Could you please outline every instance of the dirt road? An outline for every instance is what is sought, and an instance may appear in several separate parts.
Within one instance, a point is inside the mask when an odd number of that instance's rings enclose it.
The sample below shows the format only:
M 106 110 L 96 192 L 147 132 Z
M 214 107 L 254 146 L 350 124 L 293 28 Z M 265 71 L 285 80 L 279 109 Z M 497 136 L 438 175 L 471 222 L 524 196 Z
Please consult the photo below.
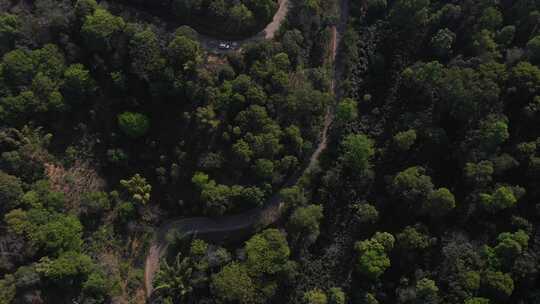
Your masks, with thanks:
M 221 54 L 239 50 L 241 49 L 243 45 L 256 41 L 266 39 L 273 39 L 278 30 L 285 19 L 289 10 L 289 0 L 278 0 L 279 7 L 274 16 L 272 21 L 262 30 L 254 36 L 239 40 L 229 41 L 234 42 L 234 46 L 229 49 L 220 49 L 219 44 L 224 40 L 213 37 L 201 34 L 198 35 L 198 39 L 201 45 L 204 49 L 213 53 Z
M 241 214 L 222 217 L 217 219 L 203 217 L 187 218 L 182 218 L 169 221 L 164 224 L 156 231 L 156 235 L 150 246 L 145 262 L 145 286 L 147 297 L 151 296 L 153 289 L 152 283 L 159 266 L 160 258 L 166 254 L 169 242 L 168 237 L 176 233 L 185 236 L 195 236 L 212 242 L 223 243 L 229 241 L 235 241 L 244 240 L 254 233 L 258 228 L 267 226 L 277 221 L 280 217 L 284 204 L 277 192 L 266 202 L 264 206 Z M 335 81 L 340 79 L 342 71 L 342 64 L 337 55 L 341 38 L 346 28 L 348 13 L 348 0 L 341 0 L 341 13 L 339 24 L 333 28 L 331 53 L 334 64 L 334 76 L 332 82 L 332 89 L 338 100 L 340 93 Z M 318 146 L 311 156 L 304 170 L 289 179 L 284 187 L 293 186 L 303 174 L 310 171 L 316 164 L 320 155 L 326 148 L 328 141 L 328 132 L 334 118 L 334 106 L 329 106 L 325 119 Z M 279 26 L 278 24 L 267 27 L 269 30 L 264 37 L 272 37 Z M 277 20 L 281 23 L 286 14 L 286 10 L 282 16 L 274 17 L 273 24 Z M 276 15 L 280 14 L 279 9 Z

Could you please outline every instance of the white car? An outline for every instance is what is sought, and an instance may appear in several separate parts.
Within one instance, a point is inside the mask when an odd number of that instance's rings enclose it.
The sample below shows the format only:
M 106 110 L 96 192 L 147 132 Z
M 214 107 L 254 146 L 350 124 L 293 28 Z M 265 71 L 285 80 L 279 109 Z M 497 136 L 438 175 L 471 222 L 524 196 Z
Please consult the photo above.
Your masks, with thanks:
M 221 44 L 220 42 L 218 48 L 223 50 L 227 50 L 231 48 L 231 45 L 229 43 L 225 42 L 221 42 Z

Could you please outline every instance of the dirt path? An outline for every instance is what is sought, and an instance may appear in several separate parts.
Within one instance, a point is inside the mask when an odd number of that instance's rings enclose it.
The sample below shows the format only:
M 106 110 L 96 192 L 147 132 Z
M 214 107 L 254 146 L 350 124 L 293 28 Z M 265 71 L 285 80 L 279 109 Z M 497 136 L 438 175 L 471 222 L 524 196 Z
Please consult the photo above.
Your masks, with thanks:
M 264 206 L 241 214 L 222 217 L 217 219 L 203 217 L 183 218 L 172 220 L 165 223 L 156 231 L 156 235 L 150 246 L 145 262 L 145 273 L 144 280 L 147 297 L 151 296 L 153 289 L 152 283 L 156 273 L 159 269 L 159 261 L 166 253 L 168 245 L 168 236 L 178 232 L 184 236 L 195 236 L 212 242 L 223 243 L 228 241 L 243 240 L 256 232 L 257 228 L 268 226 L 279 219 L 284 205 L 278 192 L 268 200 Z M 336 81 L 340 79 L 342 71 L 342 64 L 337 55 L 340 41 L 346 27 L 348 14 L 348 0 L 341 0 L 341 13 L 339 25 L 333 27 L 331 54 L 334 65 L 334 76 L 332 82 L 332 89 L 338 101 L 340 94 Z M 319 144 L 311 156 L 305 170 L 292 177 L 285 183 L 284 187 L 289 187 L 295 184 L 304 173 L 310 171 L 316 164 L 321 154 L 327 146 L 328 140 L 328 132 L 333 121 L 334 113 L 334 107 L 329 105 L 325 118 Z M 280 7 L 272 23 L 267 28 L 266 37 L 272 38 L 287 13 L 286 9 L 282 10 L 283 4 L 288 0 L 282 0 Z
M 265 39 L 273 39 L 278 29 L 279 29 L 287 14 L 289 9 L 289 1 L 287 0 L 279 0 L 278 3 L 279 3 L 279 7 L 276 13 L 273 18 L 272 22 L 269 23 L 262 32 L 264 32 L 264 35 Z
M 234 44 L 231 48 L 227 50 L 223 50 L 218 47 L 223 40 L 218 38 L 213 37 L 201 34 L 198 34 L 198 39 L 202 47 L 208 51 L 219 54 L 229 53 L 228 52 L 241 50 L 242 46 L 248 43 L 260 40 L 267 39 L 273 39 L 286 17 L 290 7 L 289 8 L 290 3 L 289 0 L 278 0 L 279 7 L 274 16 L 272 21 L 262 30 L 254 36 L 240 40 L 233 40 Z

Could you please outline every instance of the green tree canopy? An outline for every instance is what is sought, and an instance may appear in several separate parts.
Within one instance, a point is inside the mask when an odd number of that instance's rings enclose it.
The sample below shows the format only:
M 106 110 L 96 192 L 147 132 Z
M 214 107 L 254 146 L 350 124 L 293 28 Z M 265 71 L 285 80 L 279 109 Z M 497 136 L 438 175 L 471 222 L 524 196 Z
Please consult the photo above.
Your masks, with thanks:
M 387 254 L 388 251 L 392 249 L 393 245 L 393 236 L 391 239 L 386 235 L 390 234 L 378 234 L 371 239 L 357 242 L 355 245 L 355 249 L 358 255 L 356 267 L 359 272 L 370 280 L 375 280 L 381 276 L 386 269 L 390 267 L 390 260 Z
M 428 20 L 429 16 L 429 0 L 396 0 L 390 12 L 390 19 L 392 23 L 396 28 L 413 29 L 419 26 L 425 25 Z
M 417 135 L 415 129 L 411 129 L 406 131 L 398 132 L 393 138 L 394 143 L 397 148 L 403 151 L 406 151 L 410 149 L 414 144 L 417 138 Z
M 429 194 L 425 205 L 425 209 L 427 213 L 433 216 L 443 216 L 447 214 L 455 208 L 456 204 L 454 195 L 446 188 L 439 188 Z
M 74 103 L 79 102 L 84 99 L 91 96 L 96 90 L 96 85 L 88 70 L 81 64 L 73 64 L 66 69 L 64 73 L 64 83 L 62 89 L 62 91 L 67 98 Z
M 312 289 L 314 290 L 307 291 L 304 295 L 304 300 L 306 304 L 326 304 L 328 303 L 328 299 L 325 293 L 319 289 Z
M 298 233 L 303 234 L 309 235 L 314 240 L 319 234 L 319 228 L 320 222 L 323 217 L 323 207 L 320 205 L 309 205 L 307 206 L 298 208 L 294 211 L 289 220 L 289 224 L 291 225 L 292 229 Z
M 336 108 L 336 117 L 338 121 L 345 124 L 353 121 L 357 119 L 358 115 L 358 113 L 357 102 L 353 99 L 349 98 L 345 98 L 347 99 L 343 99 L 340 103 L 339 102 Z
M 275 274 L 283 270 L 283 268 L 287 262 L 290 254 L 290 250 L 285 237 L 278 229 L 267 229 L 262 232 L 254 236 L 246 242 L 245 251 L 246 249 L 247 259 L 246 263 L 249 273 L 255 276 L 260 276 L 264 274 Z
M 150 198 L 152 187 L 146 180 L 146 179 L 139 174 L 136 174 L 128 180 L 120 180 L 121 185 L 129 194 L 129 198 L 134 200 L 134 202 L 141 204 L 147 204 L 150 200 Z
M 255 284 L 248 274 L 248 271 L 245 266 L 237 263 L 233 263 L 226 266 L 218 273 L 212 276 L 211 286 L 215 293 L 218 297 L 227 301 L 236 302 L 243 304 L 248 304 L 257 303 L 259 296 L 256 290 Z
M 149 118 L 145 115 L 140 113 L 128 112 L 124 112 L 118 116 L 118 124 L 120 128 L 125 134 L 131 138 L 135 139 L 144 136 L 147 132 L 150 126 L 150 122 Z
M 505 273 L 492 271 L 486 271 L 482 277 L 482 288 L 486 294 L 491 299 L 495 301 L 505 301 L 512 295 L 514 288 L 514 283 L 510 275 Z
M 19 36 L 21 23 L 17 15 L 13 15 L 8 13 L 2 13 L 0 16 L 0 51 L 7 48 L 11 47 L 16 37 Z
M 23 193 L 22 182 L 16 177 L 8 174 L 1 170 L 0 171 L 0 214 L 7 212 L 17 207 L 19 203 L 19 200 Z
M 397 197 L 403 200 L 409 204 L 416 204 L 424 202 L 433 190 L 433 184 L 430 177 L 425 174 L 425 168 L 416 166 L 408 168 L 396 174 L 391 183 L 390 188 L 391 192 Z
M 355 171 L 362 172 L 370 167 L 369 161 L 373 156 L 375 152 L 373 145 L 373 141 L 363 134 L 350 134 L 341 142 L 342 152 L 342 157 L 345 164 Z
M 497 212 L 509 208 L 513 207 L 518 201 L 518 197 L 516 197 L 515 192 L 513 188 L 508 186 L 500 186 L 492 194 L 482 193 L 480 195 L 480 202 L 484 208 L 490 212 Z
M 540 35 L 539 35 L 530 39 L 526 45 L 529 58 L 531 62 L 536 63 L 540 63 Z
M 170 63 L 178 70 L 184 70 L 184 65 L 190 62 L 195 63 L 199 61 L 199 57 L 203 54 L 202 53 L 199 43 L 195 40 L 183 35 L 177 33 L 173 39 L 169 44 L 167 48 L 167 52 Z
M 346 302 L 346 295 L 344 291 L 340 288 L 338 287 L 331 287 L 329 291 L 329 304 L 345 304 Z
M 104 52 L 110 50 L 114 47 L 114 38 L 124 31 L 125 23 L 121 17 L 114 16 L 106 10 L 98 7 L 91 15 L 86 16 L 81 32 L 87 47 L 92 50 Z

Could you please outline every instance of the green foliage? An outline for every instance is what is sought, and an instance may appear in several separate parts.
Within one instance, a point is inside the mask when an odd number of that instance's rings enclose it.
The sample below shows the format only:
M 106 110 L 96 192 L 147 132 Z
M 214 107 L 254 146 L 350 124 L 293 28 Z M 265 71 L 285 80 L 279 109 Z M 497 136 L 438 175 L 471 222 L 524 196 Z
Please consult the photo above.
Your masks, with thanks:
M 497 147 L 503 143 L 508 140 L 509 136 L 507 120 L 503 119 L 499 119 L 495 117 L 491 116 L 485 120 L 481 122 L 480 127 L 478 139 L 481 147 L 484 151 L 494 151 Z
M 455 208 L 456 204 L 454 195 L 446 188 L 439 188 L 429 194 L 427 199 L 425 208 L 427 213 L 433 216 L 443 216 L 447 214 Z
M 126 190 L 129 195 L 129 198 L 132 199 L 136 203 L 144 205 L 150 201 L 150 197 L 152 189 L 152 186 L 147 182 L 145 178 L 138 174 L 136 174 L 128 180 L 120 180 L 121 186 Z
M 496 37 L 496 41 L 498 44 L 506 46 L 511 45 L 515 37 L 516 31 L 516 27 L 512 25 L 509 25 L 504 27 L 498 32 Z
M 375 206 L 374 206 L 370 204 L 364 203 L 362 204 L 357 204 L 353 205 L 353 210 L 355 218 L 357 219 L 359 223 L 366 224 L 374 224 L 378 221 L 379 217 L 379 213 Z
M 193 270 L 190 259 L 187 257 L 182 257 L 179 252 L 171 265 L 165 261 L 161 264 L 160 269 L 156 275 L 154 289 L 157 295 L 162 295 L 163 299 L 172 303 L 174 301 L 186 301 L 193 291 L 192 283 L 191 282 Z
M 363 134 L 350 134 L 341 142 L 342 152 L 342 157 L 345 164 L 353 170 L 360 173 L 364 171 L 370 167 L 370 160 L 373 156 L 375 152 L 373 145 L 373 141 Z
M 394 248 L 395 240 L 394 236 L 392 234 L 385 232 L 376 232 L 371 239 L 371 240 L 383 245 L 384 248 L 386 252 L 389 252 Z
M 437 302 L 439 289 L 436 284 L 432 279 L 424 278 L 416 282 L 416 292 L 417 300 L 421 303 L 432 303 Z
M 253 281 L 248 274 L 248 271 L 245 266 L 237 263 L 233 263 L 226 266 L 218 273 L 212 276 L 212 281 L 211 286 L 217 296 L 224 300 L 237 302 L 243 304 L 258 303 L 259 296 L 257 293 L 255 285 Z
M 492 176 L 494 172 L 494 168 L 491 161 L 482 161 L 478 163 L 468 163 L 465 165 L 464 172 L 466 179 L 471 183 L 475 185 L 482 186 L 489 184 L 492 180 Z
M 367 304 L 379 304 L 379 303 L 375 296 L 371 293 L 366 293 L 364 299 L 364 303 Z
M 204 206 L 205 212 L 212 215 L 222 215 L 228 211 L 236 207 L 242 207 L 244 210 L 262 205 L 265 195 L 263 191 L 257 187 L 245 187 L 237 185 L 230 186 L 219 184 L 212 180 L 205 174 L 201 172 L 196 172 L 192 178 L 192 181 L 200 192 L 200 199 Z
M 2 59 L 2 70 L 3 78 L 7 80 L 14 85 L 24 85 L 30 83 L 31 79 L 35 72 L 36 64 L 35 60 L 29 51 L 18 48 L 5 54 Z
M 83 242 L 82 239 L 83 228 L 78 218 L 73 215 L 65 215 L 58 212 L 64 210 L 64 197 L 62 193 L 51 191 L 49 185 L 46 181 L 40 181 L 33 185 L 33 189 L 22 196 L 21 201 L 28 210 L 14 209 L 5 215 L 5 220 L 10 231 L 17 234 L 25 237 L 34 248 L 38 249 L 54 257 L 70 251 L 77 252 L 81 250 Z
M 274 174 L 274 164 L 271 160 L 265 159 L 259 159 L 255 161 L 255 166 L 254 170 L 256 175 L 260 178 L 266 180 L 271 180 Z
M 66 69 L 64 73 L 64 85 L 63 83 L 62 91 L 66 97 L 68 97 L 71 101 L 75 103 L 80 102 L 86 98 L 90 97 L 94 93 L 96 89 L 95 83 L 88 70 L 81 64 L 73 64 Z
M 488 7 L 490 8 L 485 9 L 482 14 L 478 22 L 480 29 L 485 29 L 493 31 L 497 29 L 502 25 L 503 21 L 503 17 L 500 11 L 493 7 Z
M 307 200 L 304 194 L 304 189 L 297 185 L 291 187 L 282 189 L 280 192 L 280 194 L 283 200 L 289 207 L 293 207 L 302 206 L 307 204 Z
M 178 31 L 173 39 L 169 44 L 167 48 L 168 56 L 169 60 L 174 67 L 180 70 L 184 68 L 186 64 L 191 63 L 196 63 L 200 61 L 200 57 L 202 54 L 199 43 L 195 40 L 185 35 L 179 34 Z
M 76 4 L 75 5 L 75 14 L 77 18 L 82 19 L 89 15 L 92 15 L 98 7 L 96 0 L 77 0 Z
M 20 29 L 21 23 L 17 15 L 13 15 L 8 13 L 2 13 L 0 16 L 0 50 L 3 50 L 5 48 L 9 48 L 20 33 Z
M 110 283 L 102 272 L 98 271 L 94 271 L 89 274 L 88 277 L 82 286 L 82 291 L 86 299 L 87 298 L 93 299 L 96 301 L 104 301 L 106 297 L 110 294 Z
M 149 80 L 157 75 L 165 66 L 165 58 L 162 57 L 159 42 L 157 36 L 150 28 L 146 28 L 145 30 L 139 31 L 134 34 L 129 43 L 129 53 L 132 60 L 131 67 L 134 73 L 142 79 Z
M 300 207 L 295 210 L 289 219 L 289 223 L 291 227 L 295 232 L 307 235 L 314 240 L 319 234 L 319 230 L 320 222 L 324 216 L 323 213 L 323 207 L 320 205 L 309 205 L 305 207 Z
M 337 287 L 331 287 L 329 291 L 329 304 L 345 304 L 346 302 L 346 295 L 342 289 Z
M 390 267 L 390 260 L 386 254 L 382 245 L 376 242 L 363 241 L 356 244 L 356 249 L 359 253 L 359 257 L 357 263 L 358 271 L 363 275 L 372 280 L 374 280 L 381 276 L 388 267 Z
M 318 289 L 314 289 L 309 291 L 304 294 L 304 300 L 306 304 L 326 304 L 328 303 L 328 299 L 325 293 L 322 291 Z
M 425 202 L 430 193 L 433 191 L 433 184 L 430 177 L 425 174 L 425 168 L 416 166 L 418 167 L 411 167 L 404 170 L 395 175 L 390 185 L 391 192 L 397 197 L 409 204 L 415 204 Z
M 86 255 L 72 251 L 68 251 L 55 259 L 51 259 L 47 257 L 42 258 L 36 266 L 37 272 L 47 279 L 57 283 L 69 284 L 70 283 L 85 277 L 93 271 L 94 265 L 90 257 Z
M 483 274 L 482 279 L 482 289 L 484 290 L 485 294 L 495 301 L 505 301 L 510 297 L 513 292 L 514 288 L 514 283 L 510 275 L 500 272 L 488 271 Z
M 22 183 L 17 177 L 7 174 L 0 170 L 0 214 L 7 212 L 17 207 L 19 203 L 19 200 L 23 193 Z
M 197 257 L 202 256 L 206 253 L 208 249 L 208 245 L 205 241 L 198 239 L 192 241 L 190 249 L 190 256 L 194 256 Z
M 456 38 L 455 34 L 447 28 L 445 28 L 440 30 L 432 37 L 431 41 L 431 45 L 436 55 L 440 58 L 444 58 L 450 54 L 451 50 Z
M 485 209 L 490 212 L 496 212 L 513 207 L 517 203 L 518 199 L 515 195 L 514 191 L 511 187 L 505 186 L 501 186 L 496 189 L 492 194 L 488 194 L 484 193 L 480 194 L 480 202 Z
M 31 229 L 29 237 L 32 242 L 44 248 L 48 252 L 55 254 L 56 253 L 62 254 L 63 252 L 76 251 L 80 251 L 82 244 L 82 226 L 78 218 L 70 215 L 65 216 L 61 215 L 57 215 L 55 218 L 44 224 Z
M 476 271 L 468 271 L 463 274 L 461 279 L 463 282 L 466 289 L 471 291 L 475 291 L 479 289 L 480 288 L 481 278 L 480 273 Z
M 1 280 L 0 278 L 0 303 L 3 304 L 7 304 L 12 303 L 15 297 L 16 293 L 16 288 L 15 281 L 13 275 L 6 274 Z
M 508 267 L 512 265 L 516 258 L 528 247 L 529 237 L 523 230 L 519 230 L 518 232 L 512 233 L 507 232 L 499 234 L 497 238 L 497 245 L 494 247 L 494 251 L 498 258 L 502 263 Z
M 501 56 L 497 49 L 497 45 L 495 41 L 495 35 L 491 30 L 484 29 L 474 34 L 472 46 L 474 49 L 477 56 L 483 57 L 488 60 L 491 59 L 497 59 Z
M 267 229 L 262 232 L 254 236 L 246 242 L 245 248 L 247 257 L 246 266 L 250 274 L 254 276 L 260 276 L 264 274 L 275 274 L 282 271 L 288 260 L 290 254 L 290 250 L 285 237 L 279 230 L 273 229 Z
M 104 52 L 109 51 L 113 48 L 115 43 L 114 39 L 124 30 L 125 24 L 124 20 L 120 17 L 114 16 L 106 10 L 98 7 L 92 14 L 85 17 L 84 23 L 81 29 L 81 33 L 84 39 L 86 46 L 91 50 Z
M 540 35 L 534 37 L 529 40 L 526 46 L 527 48 L 529 58 L 531 62 L 536 63 L 540 63 Z
M 143 114 L 139 113 L 129 112 L 125 112 L 117 116 L 119 117 L 117 118 L 118 124 L 120 128 L 125 134 L 131 138 L 135 139 L 144 136 L 147 132 L 150 126 L 150 121 L 148 117 Z
M 397 28 L 409 29 L 410 30 L 426 24 L 428 20 L 429 16 L 429 0 L 396 0 L 390 12 L 390 19 L 393 25 Z
M 358 115 L 358 113 L 357 102 L 353 99 L 349 98 L 345 98 L 347 99 L 344 99 L 337 105 L 336 110 L 336 119 L 340 122 L 344 124 L 351 122 L 357 119 Z
M 522 61 L 512 68 L 509 77 L 513 84 L 523 92 L 527 94 L 533 94 L 539 90 L 540 90 L 540 68 L 537 67 L 526 61 Z
M 376 234 L 378 239 L 374 238 L 368 240 L 360 241 L 355 244 L 355 249 L 358 255 L 356 267 L 359 272 L 367 278 L 371 280 L 375 280 L 379 278 L 390 265 L 390 260 L 387 254 L 388 251 L 392 249 L 393 245 L 393 238 L 386 237 L 390 234 Z M 379 242 L 380 239 L 383 243 Z
M 473 297 L 475 298 L 472 298 L 465 300 L 464 304 L 490 304 L 490 303 L 489 299 L 478 297 Z
M 417 135 L 415 130 L 414 129 L 410 129 L 410 130 L 400 132 L 395 135 L 394 134 L 393 141 L 394 143 L 397 148 L 403 151 L 408 151 L 414 144 L 417 138 Z
M 107 193 L 103 192 L 89 192 L 82 195 L 81 201 L 80 203 L 83 214 L 97 216 L 110 209 L 111 205 Z
M 430 236 L 419 229 L 412 226 L 408 226 L 403 229 L 403 231 L 397 234 L 397 243 L 399 248 L 406 252 L 410 252 L 414 251 L 421 252 L 425 250 L 431 246 L 431 241 Z

